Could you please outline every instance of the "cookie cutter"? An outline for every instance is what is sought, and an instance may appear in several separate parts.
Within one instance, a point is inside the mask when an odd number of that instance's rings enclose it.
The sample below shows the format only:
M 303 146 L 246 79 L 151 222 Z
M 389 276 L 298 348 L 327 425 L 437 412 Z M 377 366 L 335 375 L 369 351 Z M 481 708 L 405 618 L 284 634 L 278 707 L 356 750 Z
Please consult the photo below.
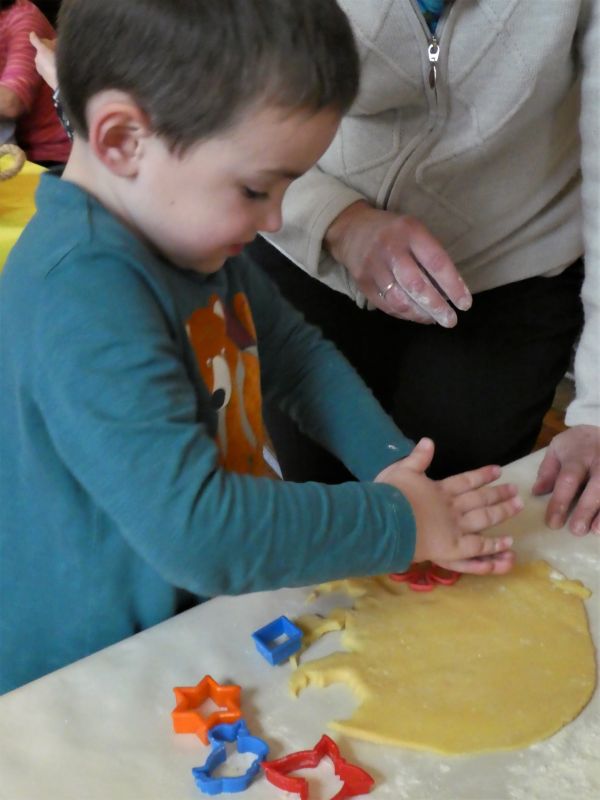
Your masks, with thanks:
M 226 792 L 233 793 L 245 791 L 259 771 L 261 764 L 267 757 L 269 748 L 266 742 L 259 738 L 251 735 L 244 720 L 241 719 L 231 724 L 221 724 L 214 727 L 208 732 L 208 737 L 213 749 L 202 767 L 196 767 L 192 769 L 192 774 L 198 788 L 205 794 L 214 795 Z M 253 753 L 256 757 L 243 775 L 213 777 L 213 772 L 227 760 L 226 744 L 235 742 L 238 753 Z
M 286 660 L 300 649 L 303 635 L 302 631 L 285 616 L 281 616 L 253 633 L 252 634 L 257 650 L 272 665 L 277 665 Z M 283 637 L 283 641 L 278 641 Z
M 171 713 L 174 731 L 178 733 L 195 733 L 204 744 L 208 744 L 208 731 L 213 727 L 222 723 L 232 723 L 240 719 L 242 714 L 240 705 L 241 689 L 238 685 L 222 685 L 216 682 L 210 675 L 206 675 L 195 687 L 177 687 L 173 689 L 176 700 L 176 707 Z M 221 708 L 206 716 L 198 709 L 205 701 L 210 699 Z
M 277 787 L 285 791 L 299 794 L 301 800 L 308 800 L 309 783 L 303 778 L 288 774 L 304 768 L 315 768 L 327 756 L 333 764 L 335 773 L 343 782 L 343 786 L 331 800 L 343 800 L 369 792 L 374 784 L 374 780 L 371 775 L 357 766 L 349 763 L 342 757 L 336 744 L 331 738 L 324 734 L 312 750 L 300 751 L 272 761 L 266 761 L 262 764 L 266 779 Z
M 452 586 L 461 578 L 461 573 L 441 567 L 432 562 L 426 561 L 427 562 L 414 563 L 410 565 L 409 569 L 401 573 L 393 573 L 389 574 L 389 578 L 393 581 L 407 583 L 410 589 L 414 591 L 427 592 L 431 591 L 438 585 Z

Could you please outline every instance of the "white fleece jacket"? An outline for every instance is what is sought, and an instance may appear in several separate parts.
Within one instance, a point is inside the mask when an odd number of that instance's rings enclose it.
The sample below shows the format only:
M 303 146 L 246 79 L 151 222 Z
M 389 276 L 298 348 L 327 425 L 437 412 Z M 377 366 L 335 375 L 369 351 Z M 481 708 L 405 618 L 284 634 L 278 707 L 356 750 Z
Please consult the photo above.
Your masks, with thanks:
M 321 249 L 324 235 L 336 215 L 358 199 L 366 199 L 373 205 L 418 217 L 446 248 L 472 291 L 478 292 L 533 276 L 557 274 L 585 252 L 586 276 L 582 293 L 587 321 L 575 356 L 577 394 L 567 413 L 567 424 L 600 424 L 600 0 L 455 0 L 440 20 L 437 31 L 439 55 L 435 88 L 430 87 L 429 32 L 415 0 L 338 0 L 353 24 L 363 62 L 360 94 L 319 165 L 291 186 L 284 201 L 284 229 L 269 240 L 303 269 L 362 305 L 366 302 L 346 270 Z

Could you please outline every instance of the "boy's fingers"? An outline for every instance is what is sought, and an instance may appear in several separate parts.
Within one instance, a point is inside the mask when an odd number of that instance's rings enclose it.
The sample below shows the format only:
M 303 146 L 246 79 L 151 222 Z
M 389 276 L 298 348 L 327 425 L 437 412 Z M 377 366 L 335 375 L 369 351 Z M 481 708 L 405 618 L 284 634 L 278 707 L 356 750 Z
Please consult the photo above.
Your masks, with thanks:
M 460 559 L 469 559 L 495 555 L 504 551 L 510 550 L 513 543 L 513 538 L 509 536 L 493 537 L 486 537 L 480 534 L 468 534 L 459 539 L 457 546 L 457 554 Z
M 481 507 L 490 506 L 515 497 L 518 493 L 518 487 L 514 484 L 502 484 L 495 486 L 485 486 L 479 489 L 467 492 L 458 496 L 454 502 L 454 508 L 458 511 L 463 514 Z
M 496 575 L 505 574 L 511 570 L 515 563 L 516 559 L 515 553 L 511 550 L 507 550 L 490 556 L 468 559 L 461 559 L 454 561 L 440 563 L 440 565 L 447 569 L 469 574 L 480 575 L 485 575 L 492 574 Z
M 441 481 L 440 484 L 445 493 L 453 495 L 458 495 L 479 488 L 488 484 L 497 479 L 501 473 L 501 468 L 497 465 L 488 465 L 478 469 L 465 472 L 451 476 Z
M 424 473 L 431 463 L 434 453 L 435 447 L 433 441 L 428 438 L 422 438 L 417 443 L 411 453 L 402 460 L 402 464 L 415 472 Z
M 514 516 L 522 510 L 524 506 L 522 499 L 518 495 L 490 506 L 480 507 L 465 513 L 462 517 L 460 524 L 461 530 L 465 533 L 472 534 L 497 525 L 502 522 Z

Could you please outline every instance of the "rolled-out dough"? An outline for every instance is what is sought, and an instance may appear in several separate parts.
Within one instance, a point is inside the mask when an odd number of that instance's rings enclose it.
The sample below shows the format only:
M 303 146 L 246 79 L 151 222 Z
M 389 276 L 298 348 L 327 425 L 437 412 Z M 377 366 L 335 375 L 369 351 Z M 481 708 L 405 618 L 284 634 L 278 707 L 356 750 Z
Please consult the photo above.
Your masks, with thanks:
M 461 754 L 522 748 L 551 735 L 576 717 L 592 696 L 596 682 L 595 656 L 583 601 L 591 593 L 579 582 L 566 579 L 542 561 L 517 566 L 509 575 L 480 577 L 464 575 L 453 587 L 440 586 L 428 593 L 412 592 L 407 586 L 384 577 L 333 582 L 319 587 L 319 593 L 342 591 L 357 598 L 353 609 L 336 609 L 325 618 L 310 615 L 299 619 L 307 645 L 332 629 L 343 630 L 342 643 L 347 651 L 309 662 L 303 654 L 301 666 L 291 675 L 291 689 L 296 695 L 309 685 L 324 687 L 337 682 L 347 684 L 360 702 L 351 718 L 331 723 L 332 728 L 357 738 L 448 754 Z

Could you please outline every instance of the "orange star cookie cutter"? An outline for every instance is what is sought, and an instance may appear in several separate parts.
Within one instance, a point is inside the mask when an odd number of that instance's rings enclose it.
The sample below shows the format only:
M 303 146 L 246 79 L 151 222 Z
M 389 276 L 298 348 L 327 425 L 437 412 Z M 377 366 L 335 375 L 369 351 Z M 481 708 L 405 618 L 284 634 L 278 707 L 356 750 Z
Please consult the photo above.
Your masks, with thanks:
M 312 750 L 300 751 L 272 761 L 263 761 L 262 766 L 267 780 L 277 787 L 285 791 L 298 794 L 301 800 L 308 800 L 309 784 L 304 778 L 289 775 L 290 772 L 294 772 L 300 769 L 317 767 L 324 757 L 328 757 L 332 762 L 335 773 L 343 783 L 342 787 L 331 800 L 342 800 L 368 793 L 374 784 L 374 780 L 368 773 L 357 766 L 349 763 L 342 757 L 336 744 L 331 738 L 324 734 Z
M 216 682 L 210 675 L 206 675 L 195 687 L 177 687 L 173 689 L 176 701 L 176 707 L 171 713 L 174 731 L 178 733 L 195 733 L 204 744 L 208 744 L 208 731 L 216 725 L 226 723 L 233 723 L 241 718 L 241 687 L 234 685 L 222 685 Z M 200 711 L 200 707 L 206 700 L 211 700 L 221 708 L 205 717 Z

